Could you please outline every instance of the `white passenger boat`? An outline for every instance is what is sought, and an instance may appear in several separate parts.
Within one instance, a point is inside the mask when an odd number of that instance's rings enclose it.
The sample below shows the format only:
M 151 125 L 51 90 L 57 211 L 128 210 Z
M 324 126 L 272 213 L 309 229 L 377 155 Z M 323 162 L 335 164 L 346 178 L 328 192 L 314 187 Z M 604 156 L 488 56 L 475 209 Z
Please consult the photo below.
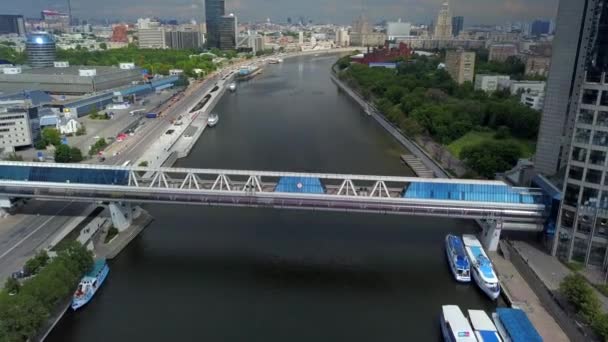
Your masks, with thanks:
M 462 239 L 464 243 L 466 252 L 472 267 L 471 266 L 473 278 L 480 289 L 494 301 L 500 294 L 500 285 L 495 271 L 491 262 L 484 251 L 480 242 L 474 235 L 465 234 Z
M 97 259 L 95 262 L 91 271 L 82 278 L 73 296 L 71 307 L 73 310 L 77 310 L 89 302 L 104 282 L 109 272 L 109 268 L 105 259 Z
M 470 274 L 470 263 L 464 248 L 464 245 L 460 237 L 454 235 L 448 234 L 445 239 L 445 245 L 446 253 L 449 265 L 455 279 L 460 282 L 470 282 L 471 279 Z
M 213 127 L 217 124 L 219 120 L 219 116 L 217 114 L 213 113 L 212 112 L 209 116 L 207 123 L 209 127 Z
M 467 319 L 457 305 L 443 305 L 440 320 L 441 328 L 444 341 L 455 342 L 477 342 L 472 329 Z
M 503 342 L 496 327 L 490 318 L 485 311 L 481 310 L 468 310 L 468 315 L 472 325 L 476 337 L 478 341 L 483 342 Z
M 232 92 L 236 91 L 236 83 L 233 82 L 229 84 L 228 89 Z

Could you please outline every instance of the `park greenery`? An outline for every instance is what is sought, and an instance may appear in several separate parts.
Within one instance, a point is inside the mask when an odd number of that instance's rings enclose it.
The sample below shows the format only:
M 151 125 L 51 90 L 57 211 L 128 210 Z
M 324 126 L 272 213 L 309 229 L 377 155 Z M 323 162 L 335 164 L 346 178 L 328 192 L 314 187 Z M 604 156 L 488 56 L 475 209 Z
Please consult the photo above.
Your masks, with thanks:
M 47 146 L 52 145 L 58 147 L 61 143 L 61 136 L 60 132 L 56 128 L 50 127 L 46 127 L 42 130 L 40 139 L 34 144 L 37 149 L 45 149 Z
M 89 151 L 89 155 L 93 156 L 93 155 L 97 154 L 105 148 L 108 144 L 104 138 L 100 138 L 92 145 Z
M 83 156 L 81 150 L 76 147 L 71 147 L 65 144 L 61 144 L 55 148 L 54 157 L 55 162 L 60 163 L 75 163 L 79 162 L 83 160 Z
M 22 156 L 17 154 L 18 153 L 12 152 L 5 156 L 4 160 L 9 161 L 22 161 L 24 160 Z
M 215 70 L 216 67 L 212 60 L 212 56 L 208 55 L 199 55 L 200 51 L 187 49 L 181 50 L 141 49 L 131 46 L 125 48 L 95 51 L 89 51 L 85 49 L 77 50 L 57 50 L 57 60 L 67 60 L 72 65 L 115 66 L 123 62 L 127 63 L 132 62 L 153 74 L 157 74 L 168 75 L 170 69 L 182 69 L 187 77 L 197 77 L 205 75 Z M 219 56 L 228 56 L 225 58 L 236 56 L 236 53 L 222 52 L 218 50 Z M 196 74 L 195 69 L 203 70 L 201 74 Z
M 6 60 L 14 64 L 24 64 L 27 59 L 25 52 L 17 52 L 12 46 L 8 46 L 7 42 L 2 42 L 0 45 L 0 60 Z
M 6 282 L 4 290 L 0 292 L 0 341 L 17 342 L 32 340 L 49 318 L 51 314 L 56 311 L 60 303 L 69 299 L 83 275 L 91 269 L 93 262 L 92 253 L 79 243 L 74 241 L 58 252 L 56 257 L 51 259 L 45 258 L 44 265 L 37 261 L 38 266 L 35 274 L 21 282 L 11 278 Z M 38 254 L 35 258 L 42 260 L 42 254 Z
M 462 159 L 468 167 L 483 177 L 492 178 L 496 172 L 502 172 L 511 168 L 522 157 L 529 157 L 528 149 L 522 148 L 522 143 L 529 146 L 536 138 L 540 121 L 540 113 L 522 104 L 507 91 L 500 91 L 490 94 L 474 89 L 471 83 L 457 84 L 444 69 L 438 68 L 440 61 L 437 57 L 415 56 L 399 64 L 398 69 L 370 68 L 365 65 L 350 62 L 347 56 L 336 63 L 338 76 L 367 100 L 372 101 L 388 120 L 397 126 L 407 135 L 414 137 L 421 135 L 429 135 L 437 142 L 447 146 L 460 139 L 466 139 L 473 132 L 484 132 L 486 138 L 469 142 L 460 140 L 457 158 Z M 516 72 L 522 66 L 510 67 L 506 61 L 504 68 Z
M 564 278 L 560 286 L 560 291 L 566 298 L 576 311 L 593 329 L 604 340 L 608 340 L 608 314 L 602 312 L 601 303 L 596 294 L 583 275 L 578 273 L 574 273 Z

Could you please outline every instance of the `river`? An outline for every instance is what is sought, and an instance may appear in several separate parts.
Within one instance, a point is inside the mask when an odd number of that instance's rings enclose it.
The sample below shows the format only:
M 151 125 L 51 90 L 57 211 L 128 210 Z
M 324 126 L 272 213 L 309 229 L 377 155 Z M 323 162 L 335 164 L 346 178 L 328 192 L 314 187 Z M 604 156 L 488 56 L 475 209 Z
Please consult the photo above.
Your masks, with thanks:
M 473 285 L 455 284 L 445 260 L 443 240 L 447 233 L 470 233 L 478 231 L 473 222 L 465 220 L 382 215 L 241 208 L 215 208 L 158 204 L 144 206 L 156 219 L 110 265 L 110 274 L 104 286 L 88 306 L 76 313 L 68 312 L 46 341 L 324 341 L 437 341 L 440 337 L 438 318 L 442 304 L 459 304 L 463 310 L 470 308 L 491 310 L 496 306 Z M 178 161 L 180 167 L 223 168 L 392 175 L 412 175 L 399 159 L 404 150 L 381 128 L 331 82 L 328 74 L 336 56 L 287 58 L 283 64 L 268 65 L 263 74 L 250 82 L 240 83 L 236 93 L 227 93 L 214 110 L 220 115 L 219 125 L 206 130 L 188 158 Z

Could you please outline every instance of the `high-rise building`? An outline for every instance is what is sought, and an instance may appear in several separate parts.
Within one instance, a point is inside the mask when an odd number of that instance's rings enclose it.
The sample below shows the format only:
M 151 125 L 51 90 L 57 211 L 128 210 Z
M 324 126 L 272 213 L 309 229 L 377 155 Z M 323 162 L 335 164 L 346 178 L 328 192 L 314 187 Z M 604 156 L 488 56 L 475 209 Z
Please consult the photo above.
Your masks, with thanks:
M 304 33 L 303 31 L 299 31 L 298 34 L 298 43 L 299 45 L 303 45 L 304 43 Z
M 219 28 L 219 48 L 223 50 L 236 50 L 237 23 L 237 19 L 235 15 L 231 13 L 231 14 L 223 16 L 220 21 Z
M 352 46 L 359 46 L 363 47 L 384 45 L 386 39 L 386 35 L 381 32 L 374 32 L 372 27 L 367 19 L 364 15 L 361 15 L 353 21 L 352 28 L 350 36 L 350 42 Z
M 33 32 L 27 36 L 26 43 L 26 49 L 29 65 L 34 68 L 54 66 L 54 64 L 56 53 L 56 46 L 54 38 L 46 32 Z
M 574 261 L 604 269 L 608 263 L 608 82 L 608 0 L 561 0 L 559 6 L 556 33 L 556 44 L 549 79 L 549 89 L 554 91 L 552 100 L 547 98 L 545 102 L 545 110 L 549 101 L 555 100 L 556 90 L 561 86 L 563 95 L 570 99 L 569 104 L 573 113 L 573 131 L 568 137 L 570 141 L 565 161 L 566 167 L 563 185 L 563 199 L 558 218 L 557 230 L 554 236 L 552 253 L 567 262 Z M 566 53 L 564 44 L 566 38 L 574 39 L 577 34 L 579 39 L 574 45 L 569 45 L 575 54 L 573 58 L 567 62 L 569 66 L 562 65 L 562 53 Z M 560 115 L 567 117 L 570 111 L 567 105 L 562 103 Z M 552 142 L 559 146 L 561 134 Z M 563 74 L 562 79 L 554 77 Z M 570 70 L 569 76 L 563 73 Z M 555 114 L 545 112 L 543 118 L 548 114 Z
M 202 47 L 202 34 L 198 31 L 183 31 L 180 30 L 176 31 L 165 31 L 165 44 L 167 48 L 174 49 L 197 49 Z
M 535 169 L 545 175 L 551 176 L 556 174 L 566 166 L 570 149 L 570 143 L 581 87 L 584 77 L 585 60 L 590 49 L 587 45 L 591 37 L 590 27 L 593 16 L 586 4 L 591 0 L 562 0 L 559 4 L 551 64 L 549 70 L 548 82 L 539 132 L 535 156 Z
M 400 18 L 397 22 L 387 22 L 387 32 L 388 40 L 394 41 L 403 38 L 408 38 L 411 34 L 411 23 L 402 22 Z
M 343 28 L 338 28 L 336 31 L 335 44 L 340 47 L 348 47 L 350 44 L 350 37 L 348 32 L 347 29 Z
M 22 15 L 0 15 L 0 34 L 17 34 L 21 36 L 26 35 L 25 23 L 24 19 Z
M 157 49 L 163 49 L 167 47 L 166 43 L 165 30 L 163 27 L 155 27 L 157 28 L 138 29 L 138 45 L 140 48 Z
M 531 35 L 535 36 L 539 36 L 543 34 L 548 34 L 550 31 L 551 23 L 550 21 L 540 20 L 536 20 L 532 23 L 531 28 Z
M 222 18 L 225 14 L 225 0 L 205 0 L 205 11 L 207 34 L 207 46 L 210 48 L 220 48 L 220 25 Z
M 476 55 L 475 52 L 469 52 L 459 49 L 461 50 L 450 50 L 446 52 L 446 59 L 445 63 L 447 71 L 451 76 L 458 84 L 462 84 L 465 82 L 473 82 L 474 77 L 475 63 L 475 59 Z
M 457 37 L 463 29 L 464 27 L 464 17 L 462 16 L 455 16 L 453 17 L 452 18 L 452 35 L 455 37 Z
M 442 6 L 437 17 L 437 20 L 435 24 L 434 33 L 434 38 L 439 39 L 452 39 L 452 19 L 449 7 L 449 2 L 445 1 Z
M 110 40 L 111 42 L 124 43 L 128 43 L 127 25 L 119 24 L 115 25 L 112 29 L 112 35 Z
M 510 57 L 518 55 L 518 47 L 514 44 L 494 44 L 489 47 L 489 58 L 488 56 L 489 61 L 493 61 L 504 62 Z

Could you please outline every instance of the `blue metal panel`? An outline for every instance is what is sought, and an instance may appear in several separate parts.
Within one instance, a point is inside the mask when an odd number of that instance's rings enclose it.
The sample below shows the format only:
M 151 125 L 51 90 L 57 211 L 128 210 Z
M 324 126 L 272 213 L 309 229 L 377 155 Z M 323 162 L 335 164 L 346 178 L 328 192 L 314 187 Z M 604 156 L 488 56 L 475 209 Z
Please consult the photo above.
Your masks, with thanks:
M 502 324 L 513 342 L 542 342 L 543 340 L 524 312 L 518 309 L 504 308 L 497 308 L 497 313 Z
M 275 192 L 281 192 L 304 193 L 311 193 L 322 194 L 326 192 L 319 178 L 305 177 L 281 177 L 275 189 Z
M 410 184 L 405 190 L 403 197 L 408 198 L 448 200 L 458 200 L 478 202 L 511 203 L 518 203 L 533 204 L 538 202 L 535 196 L 521 192 L 506 185 L 465 184 L 445 183 L 428 183 L 422 182 Z
M 128 185 L 128 172 L 124 170 L 100 170 L 80 168 L 59 168 L 42 166 L 40 167 L 18 166 L 0 166 L 0 179 L 4 180 L 29 181 L 63 183 L 97 184 L 106 185 Z

